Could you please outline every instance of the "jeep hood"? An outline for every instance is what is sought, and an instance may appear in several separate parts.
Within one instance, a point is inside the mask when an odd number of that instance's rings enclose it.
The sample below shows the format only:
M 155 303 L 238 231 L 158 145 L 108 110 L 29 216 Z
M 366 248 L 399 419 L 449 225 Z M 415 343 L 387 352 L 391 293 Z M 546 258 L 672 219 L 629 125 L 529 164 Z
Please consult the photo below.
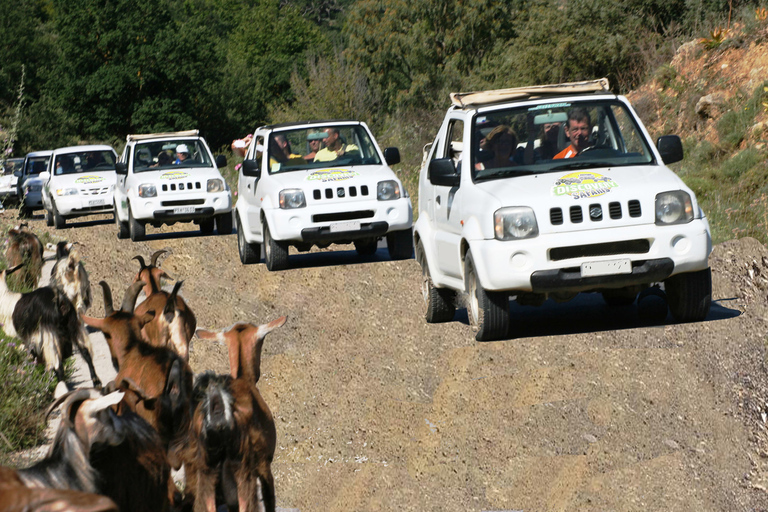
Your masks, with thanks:
M 270 175 L 271 180 L 283 187 L 295 187 L 310 188 L 332 186 L 336 184 L 343 185 L 367 185 L 374 188 L 379 181 L 397 179 L 389 167 L 382 165 L 358 165 L 356 166 L 330 167 L 316 168 L 298 171 L 280 172 Z
M 112 171 L 85 172 L 74 174 L 70 174 L 56 175 L 51 177 L 50 182 L 51 187 L 58 189 L 63 188 L 102 187 L 108 187 L 115 184 L 116 180 L 116 174 L 113 169 Z M 27 183 L 32 182 L 29 179 Z

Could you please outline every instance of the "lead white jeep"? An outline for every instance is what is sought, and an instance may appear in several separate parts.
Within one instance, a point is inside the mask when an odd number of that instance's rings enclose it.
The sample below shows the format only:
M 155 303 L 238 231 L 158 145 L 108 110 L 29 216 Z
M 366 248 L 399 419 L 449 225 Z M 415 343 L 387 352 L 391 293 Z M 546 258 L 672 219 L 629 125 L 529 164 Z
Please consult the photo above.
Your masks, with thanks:
M 701 321 L 708 315 L 711 301 L 711 275 L 707 260 L 712 248 L 709 224 L 692 191 L 666 166 L 683 158 L 682 144 L 678 136 L 660 136 L 655 146 L 626 98 L 610 93 L 606 80 L 450 95 L 453 102 L 433 143 L 426 148 L 419 180 L 419 216 L 414 228 L 417 261 L 421 264 L 425 319 L 429 322 L 452 321 L 459 297 L 466 298 L 468 317 L 479 341 L 508 337 L 510 325 L 509 301 L 512 296 L 521 304 L 540 304 L 549 297 L 562 302 L 581 292 L 600 292 L 609 305 L 632 304 L 639 293 L 665 294 L 669 310 L 678 322 Z M 572 145 L 581 128 L 582 138 Z
M 266 267 L 270 270 L 279 270 L 288 267 L 288 247 L 293 246 L 302 251 L 309 251 L 313 245 L 325 247 L 335 243 L 353 243 L 359 255 L 375 254 L 379 238 L 385 238 L 391 259 L 409 259 L 413 253 L 412 236 L 413 213 L 410 199 L 404 187 L 389 166 L 400 162 L 398 148 L 386 148 L 382 153 L 365 123 L 355 121 L 326 121 L 308 123 L 264 126 L 255 131 L 240 172 L 236 210 L 239 255 L 243 264 L 255 263 L 260 260 L 261 243 L 264 247 Z
M 116 166 L 117 182 L 115 189 L 115 220 L 118 227 L 118 238 L 130 238 L 134 241 L 143 240 L 146 235 L 146 223 L 157 227 L 191 221 L 198 224 L 203 235 L 214 231 L 214 220 L 219 234 L 230 234 L 232 230 L 232 202 L 230 190 L 217 168 L 226 167 L 226 157 L 220 155 L 214 160 L 208 145 L 195 129 L 190 131 L 154 134 L 128 135 L 125 148 Z

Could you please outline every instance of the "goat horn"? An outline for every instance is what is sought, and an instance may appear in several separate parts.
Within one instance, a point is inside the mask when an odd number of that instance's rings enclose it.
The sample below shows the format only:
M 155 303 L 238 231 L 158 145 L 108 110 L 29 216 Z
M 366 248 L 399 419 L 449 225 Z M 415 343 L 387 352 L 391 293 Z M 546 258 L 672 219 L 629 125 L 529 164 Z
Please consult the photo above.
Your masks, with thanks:
M 151 257 L 151 266 L 156 266 L 157 261 L 158 257 L 167 252 L 169 252 L 167 250 L 163 249 L 164 250 L 159 250 L 153 253 Z
M 134 392 L 138 397 L 142 401 L 147 401 L 148 399 L 145 392 L 134 380 L 129 377 L 123 377 L 120 383 L 119 388 L 128 390 Z
M 109 285 L 103 280 L 98 283 L 103 289 L 104 298 L 105 316 L 111 316 L 114 312 L 114 304 L 112 294 Z
M 133 259 L 139 261 L 139 262 L 141 266 L 141 270 L 142 270 L 148 267 L 147 266 L 142 256 L 140 255 L 138 255 L 132 258 Z
M 65 413 L 62 414 L 62 422 L 63 420 L 68 427 L 74 427 L 67 411 L 74 401 L 82 401 L 91 398 L 101 396 L 101 393 L 94 389 L 79 388 L 71 391 L 63 395 L 52 404 L 47 411 L 45 416 L 46 421 L 51 412 L 64 402 L 65 404 Z
M 122 311 L 128 313 L 133 313 L 136 303 L 138 295 L 144 286 L 144 282 L 140 281 L 137 281 L 130 286 L 126 292 L 124 296 L 123 302 L 121 308 Z

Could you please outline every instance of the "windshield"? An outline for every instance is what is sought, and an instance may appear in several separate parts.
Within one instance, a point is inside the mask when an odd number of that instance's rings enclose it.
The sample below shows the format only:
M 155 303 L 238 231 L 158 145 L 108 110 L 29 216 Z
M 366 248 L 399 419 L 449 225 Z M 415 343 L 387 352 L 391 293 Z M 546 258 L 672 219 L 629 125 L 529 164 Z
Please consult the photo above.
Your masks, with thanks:
M 494 110 L 476 116 L 473 128 L 473 180 L 477 181 L 555 171 L 648 164 L 653 161 L 653 155 L 631 113 L 620 101 L 601 101 L 555 102 L 531 107 Z
M 176 168 L 180 166 L 187 167 L 201 167 L 209 168 L 213 166 L 209 152 L 200 139 L 179 139 L 171 141 L 151 141 L 136 143 L 134 150 L 134 164 L 133 169 L 135 173 Z
M 375 145 L 366 129 L 362 125 L 348 126 L 335 126 L 331 125 L 275 132 L 271 133 L 268 145 L 269 173 L 273 173 L 307 169 L 324 168 L 330 166 L 381 165 Z
M 51 156 L 40 156 L 38 157 L 31 157 L 27 159 L 25 171 L 25 175 L 37 175 L 46 170 Z
M 56 155 L 53 167 L 54 171 L 53 175 L 72 174 L 100 171 L 109 171 L 115 169 L 115 155 L 112 151 L 106 150 L 89 150 L 85 151 L 76 151 L 64 154 Z
M 24 158 L 10 158 L 5 161 L 2 167 L 2 173 L 5 175 L 12 174 L 16 171 L 20 171 L 23 167 L 24 162 Z

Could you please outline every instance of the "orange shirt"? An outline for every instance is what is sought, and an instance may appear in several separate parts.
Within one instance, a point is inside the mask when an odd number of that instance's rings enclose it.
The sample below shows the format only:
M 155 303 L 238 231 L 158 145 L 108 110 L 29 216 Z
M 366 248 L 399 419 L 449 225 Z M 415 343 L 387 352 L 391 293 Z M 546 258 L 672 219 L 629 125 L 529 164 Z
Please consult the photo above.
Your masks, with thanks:
M 574 149 L 572 145 L 569 145 L 569 146 L 554 156 L 553 159 L 561 159 L 570 158 L 578 155 L 578 152 Z

